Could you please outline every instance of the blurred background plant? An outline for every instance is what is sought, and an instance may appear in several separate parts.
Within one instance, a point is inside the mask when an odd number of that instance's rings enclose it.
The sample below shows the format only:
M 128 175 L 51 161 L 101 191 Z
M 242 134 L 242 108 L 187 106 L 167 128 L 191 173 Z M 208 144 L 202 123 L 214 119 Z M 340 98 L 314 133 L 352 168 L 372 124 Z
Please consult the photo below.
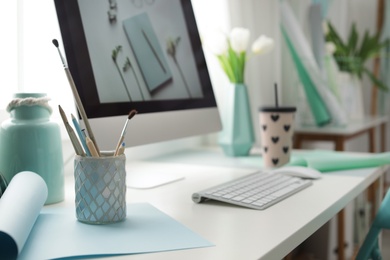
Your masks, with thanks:
M 373 74 L 366 66 L 366 62 L 369 60 L 379 56 L 381 50 L 390 45 L 390 39 L 381 40 L 379 34 L 372 35 L 367 31 L 365 31 L 364 35 L 362 40 L 356 28 L 355 22 L 352 24 L 348 38 L 346 42 L 341 38 L 331 23 L 327 21 L 325 29 L 325 39 L 329 49 L 333 49 L 333 55 L 337 63 L 340 70 L 356 76 L 361 80 L 365 73 L 375 86 L 383 90 L 388 90 L 388 86 Z

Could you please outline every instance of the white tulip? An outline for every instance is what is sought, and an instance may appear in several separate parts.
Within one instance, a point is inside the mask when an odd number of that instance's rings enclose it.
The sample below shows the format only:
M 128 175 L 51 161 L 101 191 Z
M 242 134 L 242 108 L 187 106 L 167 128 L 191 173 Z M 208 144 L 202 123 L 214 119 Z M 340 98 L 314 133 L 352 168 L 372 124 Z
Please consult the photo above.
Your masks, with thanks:
M 212 53 L 218 56 L 225 54 L 228 50 L 228 42 L 226 36 L 221 32 L 217 31 L 217 32 L 210 33 L 206 39 L 206 46 L 210 49 Z
M 252 52 L 259 55 L 267 53 L 273 49 L 274 45 L 274 40 L 264 35 L 262 35 L 258 37 L 252 45 Z
M 248 44 L 250 36 L 250 32 L 249 30 L 244 28 L 236 27 L 237 28 L 233 28 L 231 32 L 230 31 L 229 39 L 232 49 L 237 53 L 245 52 L 248 46 Z

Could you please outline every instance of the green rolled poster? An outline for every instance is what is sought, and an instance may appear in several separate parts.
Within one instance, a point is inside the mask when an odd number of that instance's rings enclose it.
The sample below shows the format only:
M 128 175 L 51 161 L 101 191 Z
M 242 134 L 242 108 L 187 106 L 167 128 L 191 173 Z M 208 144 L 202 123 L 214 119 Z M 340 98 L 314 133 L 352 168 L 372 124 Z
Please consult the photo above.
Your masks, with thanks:
M 289 165 L 305 166 L 316 169 L 324 173 L 326 172 L 348 170 L 363 168 L 378 167 L 390 164 L 390 152 L 383 153 L 371 154 L 366 156 L 356 155 L 350 155 L 337 152 L 333 152 L 335 153 L 322 154 L 322 156 L 309 156 L 305 158 L 305 156 L 295 158 L 295 159 L 290 161 Z
M 298 75 L 304 88 L 305 93 L 315 121 L 318 126 L 322 126 L 327 124 L 331 121 L 331 117 L 329 112 L 324 102 L 318 92 L 300 59 L 283 27 L 282 26 L 281 30 L 291 55 L 294 63 L 297 69 Z

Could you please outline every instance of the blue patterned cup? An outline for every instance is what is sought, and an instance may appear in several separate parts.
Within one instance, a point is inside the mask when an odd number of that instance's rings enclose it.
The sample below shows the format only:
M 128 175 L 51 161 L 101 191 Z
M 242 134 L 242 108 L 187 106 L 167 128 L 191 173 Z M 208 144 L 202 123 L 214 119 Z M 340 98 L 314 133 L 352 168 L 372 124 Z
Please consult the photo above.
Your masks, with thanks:
M 126 159 L 125 155 L 113 156 L 91 157 L 85 157 L 76 155 L 74 163 L 75 189 L 76 216 L 79 221 L 90 224 L 107 224 L 121 221 L 126 218 L 126 176 L 125 163 Z

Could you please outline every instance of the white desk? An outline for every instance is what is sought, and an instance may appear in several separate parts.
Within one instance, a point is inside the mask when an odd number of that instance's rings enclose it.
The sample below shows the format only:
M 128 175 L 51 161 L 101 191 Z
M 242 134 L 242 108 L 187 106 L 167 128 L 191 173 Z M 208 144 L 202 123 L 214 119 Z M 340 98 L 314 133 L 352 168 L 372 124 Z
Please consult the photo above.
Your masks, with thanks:
M 191 155 L 186 154 L 184 158 L 172 157 L 154 162 L 133 162 L 134 169 L 140 169 L 143 165 L 154 164 L 176 171 L 181 171 L 186 179 L 157 188 L 146 190 L 137 190 L 129 189 L 127 195 L 127 203 L 148 202 L 175 219 L 214 244 L 214 247 L 138 255 L 128 255 L 116 257 L 115 259 L 195 259 L 224 259 L 281 259 L 334 216 L 381 175 L 384 169 L 374 168 L 325 174 L 321 180 L 314 181 L 312 186 L 273 206 L 263 211 L 257 211 L 215 202 L 196 204 L 192 202 L 191 197 L 192 193 L 252 172 L 251 167 L 241 168 L 224 167 L 215 165 L 191 165 Z M 70 173 L 72 162 L 66 166 L 66 200 L 63 204 L 74 204 L 73 177 Z M 212 160 L 213 152 L 196 152 L 193 157 L 193 162 L 202 161 L 202 157 L 207 157 L 206 163 Z M 222 161 L 229 159 L 215 153 L 216 160 L 221 160 L 221 165 L 226 164 Z M 231 160 L 239 165 L 248 158 Z

